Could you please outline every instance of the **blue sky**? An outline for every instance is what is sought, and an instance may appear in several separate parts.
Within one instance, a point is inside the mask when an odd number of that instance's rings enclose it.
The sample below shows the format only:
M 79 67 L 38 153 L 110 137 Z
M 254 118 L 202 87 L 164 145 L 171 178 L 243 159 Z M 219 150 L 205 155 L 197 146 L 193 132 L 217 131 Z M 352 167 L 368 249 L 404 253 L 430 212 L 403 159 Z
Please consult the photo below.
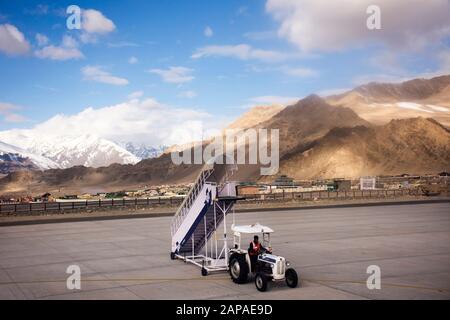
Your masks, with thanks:
M 15 128 L 31 128 L 59 114 L 69 116 L 78 114 L 88 107 L 99 108 L 125 103 L 131 99 L 151 98 L 168 108 L 194 110 L 230 119 L 242 113 L 250 105 L 284 101 L 314 93 L 333 93 L 369 81 L 399 81 L 416 77 L 448 73 L 450 67 L 449 42 L 450 20 L 447 0 L 416 1 L 380 1 L 382 30 L 368 31 L 365 24 L 368 15 L 365 10 L 369 2 L 348 0 L 341 2 L 292 0 L 208 1 L 57 1 L 47 2 L 42 1 L 0 1 L 0 131 Z M 67 30 L 65 9 L 74 3 L 91 14 L 92 26 L 76 30 Z M 24 38 L 16 44 L 11 36 L 16 29 Z M 353 10 L 339 10 L 341 6 L 352 6 Z

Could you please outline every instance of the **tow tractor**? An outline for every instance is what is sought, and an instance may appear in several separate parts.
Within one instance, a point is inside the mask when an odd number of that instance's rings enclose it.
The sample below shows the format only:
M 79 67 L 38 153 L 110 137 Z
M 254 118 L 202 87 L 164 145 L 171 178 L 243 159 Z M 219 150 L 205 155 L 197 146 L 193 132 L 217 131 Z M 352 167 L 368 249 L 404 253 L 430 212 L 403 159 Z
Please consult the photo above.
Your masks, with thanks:
M 205 276 L 213 272 L 229 272 L 232 279 L 235 283 L 246 283 L 253 277 L 258 291 L 267 291 L 269 283 L 284 281 L 289 287 L 294 288 L 298 286 L 298 274 L 283 257 L 272 254 L 270 243 L 270 234 L 274 232 L 271 228 L 257 223 L 250 225 L 239 226 L 235 224 L 234 204 L 243 198 L 237 195 L 235 183 L 229 181 L 230 176 L 237 170 L 237 165 L 220 164 L 215 163 L 205 165 L 188 194 L 174 216 L 171 225 L 172 242 L 170 256 L 171 260 L 180 259 L 187 263 L 191 263 L 201 268 L 201 275 Z M 241 246 L 241 236 L 248 234 L 261 234 L 262 244 L 268 251 L 259 253 L 256 264 L 252 269 L 248 250 Z M 230 246 L 227 230 L 227 216 L 230 212 L 232 216 L 231 230 L 233 234 L 233 246 Z
M 272 253 L 270 241 L 270 234 L 274 232 L 271 228 L 257 223 L 252 225 L 234 226 L 233 224 L 231 228 L 234 233 L 234 247 L 230 249 L 230 255 L 229 272 L 234 283 L 246 283 L 252 274 L 251 260 L 247 249 L 241 247 L 241 234 L 247 234 L 254 235 L 261 234 L 263 239 L 262 244 L 263 249 L 258 256 L 256 264 L 254 267 L 254 280 L 256 288 L 260 291 L 267 291 L 269 284 L 273 281 L 285 281 L 288 287 L 293 288 L 297 287 L 298 283 L 298 276 L 295 270 L 290 267 L 290 263 L 283 257 L 274 255 Z

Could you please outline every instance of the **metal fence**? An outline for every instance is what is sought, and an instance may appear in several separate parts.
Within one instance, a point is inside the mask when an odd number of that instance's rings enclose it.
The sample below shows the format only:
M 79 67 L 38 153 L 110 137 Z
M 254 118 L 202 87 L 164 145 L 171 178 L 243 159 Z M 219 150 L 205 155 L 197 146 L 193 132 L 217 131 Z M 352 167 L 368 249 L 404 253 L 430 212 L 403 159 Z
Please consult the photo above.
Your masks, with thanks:
M 124 199 L 110 199 L 65 201 L 51 202 L 27 203 L 0 203 L 0 213 L 21 213 L 44 212 L 63 211 L 79 209 L 96 209 L 101 208 L 122 207 L 145 206 L 160 206 L 158 205 L 169 206 L 180 205 L 183 200 L 183 197 L 172 197 L 168 198 L 146 198 Z
M 321 191 L 299 192 L 280 192 L 265 194 L 257 194 L 243 195 L 246 201 L 263 201 L 286 200 L 307 200 L 330 199 L 340 200 L 351 199 L 386 198 L 391 198 L 407 196 L 423 196 L 422 192 L 416 189 L 401 189 L 397 190 L 362 190 L 340 191 Z
M 159 198 L 112 199 L 87 200 L 29 203 L 0 203 L 0 214 L 28 214 L 35 212 L 49 212 L 77 210 L 122 207 L 146 207 L 169 206 L 178 206 L 183 202 L 184 197 L 161 197 Z M 362 191 L 358 190 L 346 191 L 322 191 L 300 192 L 281 192 L 266 194 L 247 194 L 242 196 L 245 198 L 244 202 L 287 201 L 296 200 L 317 200 L 321 199 L 332 200 L 371 199 L 395 198 L 407 196 L 423 196 L 422 192 L 416 189 L 402 189 L 398 190 L 368 190 Z

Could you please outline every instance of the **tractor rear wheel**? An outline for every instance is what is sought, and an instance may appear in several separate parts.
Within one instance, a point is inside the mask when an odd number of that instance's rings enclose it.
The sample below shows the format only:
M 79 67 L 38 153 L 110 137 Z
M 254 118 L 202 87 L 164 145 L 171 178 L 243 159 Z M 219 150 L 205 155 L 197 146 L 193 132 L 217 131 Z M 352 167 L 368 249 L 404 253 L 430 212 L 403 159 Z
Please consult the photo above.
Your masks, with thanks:
M 258 291 L 259 291 L 263 292 L 267 290 L 268 286 L 268 279 L 264 273 L 257 273 L 255 277 L 255 285 Z
M 285 273 L 285 277 L 286 283 L 288 287 L 293 288 L 297 287 L 298 283 L 298 276 L 295 270 L 291 268 L 288 268 Z
M 237 254 L 233 254 L 230 259 L 229 270 L 233 282 L 240 284 L 247 282 L 248 278 L 249 271 L 249 267 L 247 263 L 244 255 Z

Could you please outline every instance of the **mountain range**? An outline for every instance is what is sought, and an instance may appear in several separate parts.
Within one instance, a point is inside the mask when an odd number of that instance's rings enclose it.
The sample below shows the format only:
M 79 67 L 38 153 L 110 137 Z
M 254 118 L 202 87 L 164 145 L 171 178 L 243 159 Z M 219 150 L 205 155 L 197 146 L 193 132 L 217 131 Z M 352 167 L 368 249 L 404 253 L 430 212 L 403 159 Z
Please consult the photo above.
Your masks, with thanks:
M 331 105 L 347 107 L 353 110 L 362 118 L 374 124 L 386 124 L 392 119 L 403 119 L 421 116 L 427 118 L 432 118 L 438 121 L 446 127 L 450 127 L 450 74 L 429 79 L 416 79 L 397 84 L 385 83 L 371 83 L 363 85 L 339 95 L 327 97 L 326 100 Z
M 322 98 L 316 95 L 311 95 L 290 106 L 269 106 L 253 108 L 227 127 L 280 129 L 280 174 L 286 174 L 296 179 L 344 177 L 355 178 L 360 176 L 411 173 L 436 173 L 442 171 L 450 171 L 450 133 L 449 128 L 450 102 L 449 95 L 450 75 L 427 80 L 419 79 L 397 84 L 385 84 L 373 83 L 358 87 L 343 94 Z M 200 169 L 201 165 L 174 165 L 165 146 L 153 150 L 131 144 L 110 143 L 106 139 L 92 137 L 79 137 L 78 143 L 68 144 L 62 141 L 57 152 L 47 142 L 39 146 L 30 142 L 18 154 L 25 159 L 29 150 L 45 156 L 56 164 L 46 171 L 29 170 L 27 162 L 22 159 L 24 165 L 0 180 L 0 192 L 23 192 L 25 184 L 28 189 L 38 192 L 43 190 L 52 191 L 63 189 L 67 192 L 87 192 L 111 190 L 141 186 L 191 182 Z M 259 166 L 245 165 L 240 167 L 234 179 L 245 181 L 266 181 L 274 177 L 259 177 Z M 16 136 L 0 131 L 0 141 L 15 142 Z M 93 147 L 85 154 L 79 150 L 83 140 L 91 141 L 87 145 Z M 64 147 L 70 150 L 70 162 L 65 155 Z M 156 156 L 139 161 L 145 155 Z M 101 165 L 103 161 L 111 161 L 110 165 Z

